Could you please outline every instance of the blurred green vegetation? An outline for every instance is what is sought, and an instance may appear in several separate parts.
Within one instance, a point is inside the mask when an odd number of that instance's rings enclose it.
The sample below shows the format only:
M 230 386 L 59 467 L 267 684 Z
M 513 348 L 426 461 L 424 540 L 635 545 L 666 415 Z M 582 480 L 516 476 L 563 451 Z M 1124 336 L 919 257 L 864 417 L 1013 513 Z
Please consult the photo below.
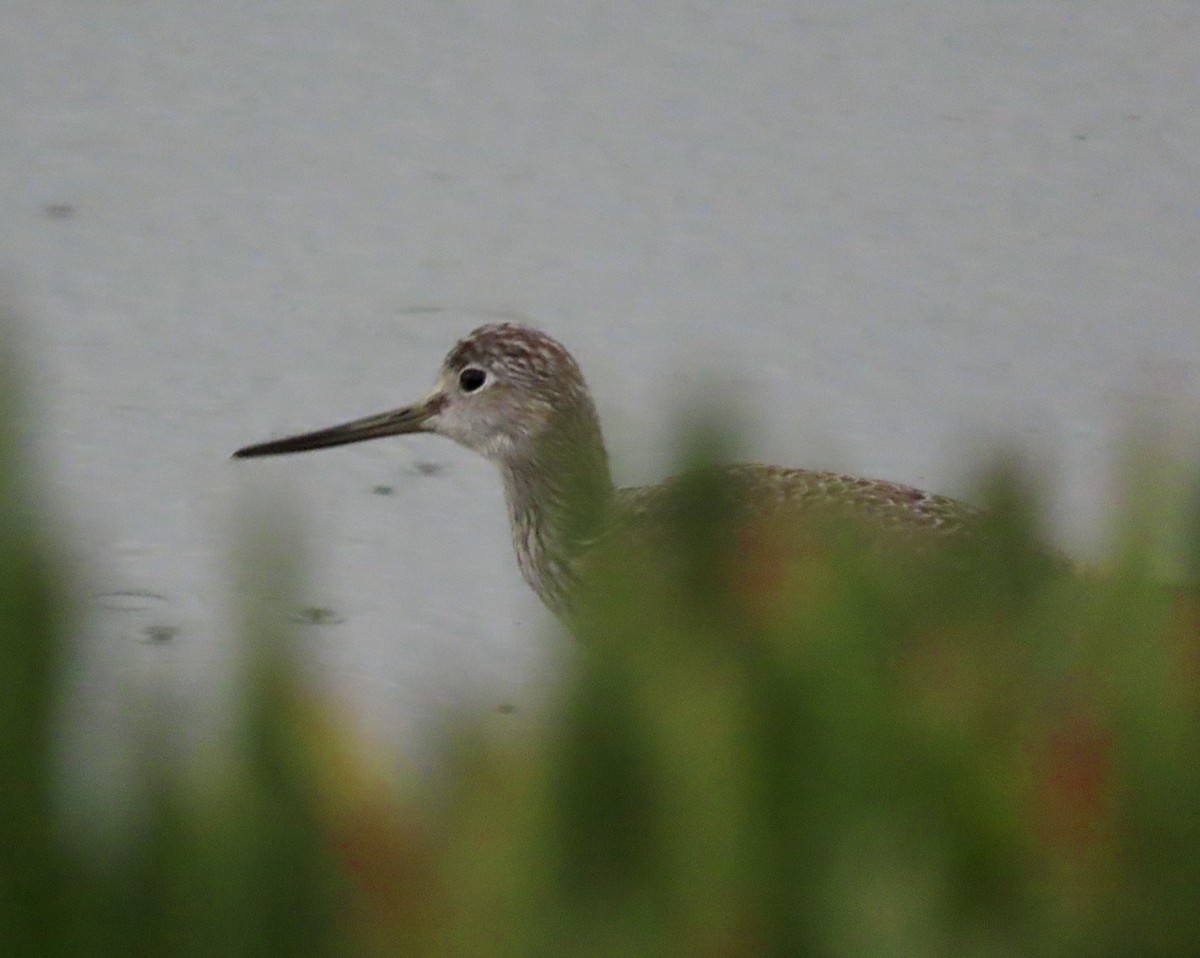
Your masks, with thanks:
M 459 729 L 433 782 L 395 782 L 377 772 L 350 724 L 306 686 L 288 651 L 288 636 L 261 610 L 245 616 L 243 706 L 218 759 L 182 768 L 147 729 L 133 826 L 89 842 L 63 821 L 56 738 L 64 675 L 71 594 L 10 437 L 0 458 L 0 956 L 108 955 L 751 956 L 1055 956 L 1196 955 L 1200 938 L 1200 601 L 1195 590 L 1156 583 L 1137 508 L 1112 520 L 1124 537 L 1111 572 L 1072 572 L 1038 549 L 1034 504 L 1013 475 L 995 470 L 986 535 L 956 548 L 891 563 L 832 529 L 825 548 L 784 564 L 777 530 L 760 530 L 749 549 L 730 519 L 703 504 L 725 501 L 720 473 L 699 468 L 681 485 L 676 534 L 652 553 L 619 543 L 597 560 L 596 583 L 560 699 L 533 728 L 498 738 L 482 726 Z M 1200 569 L 1200 522 L 1195 514 L 1175 517 L 1193 575 Z M 4 434 L 14 437 L 12 395 L 3 396 Z

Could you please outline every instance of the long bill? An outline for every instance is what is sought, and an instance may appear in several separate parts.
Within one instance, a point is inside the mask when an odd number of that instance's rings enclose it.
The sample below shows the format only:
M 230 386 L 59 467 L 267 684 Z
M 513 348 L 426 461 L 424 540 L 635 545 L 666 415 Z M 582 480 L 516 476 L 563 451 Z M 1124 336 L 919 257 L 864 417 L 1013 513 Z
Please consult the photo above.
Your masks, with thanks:
M 244 447 L 233 453 L 233 458 L 248 458 L 287 454 L 337 446 L 389 436 L 424 432 L 429 431 L 426 424 L 441 408 L 440 396 L 436 394 L 415 405 L 363 418 L 315 431 Z

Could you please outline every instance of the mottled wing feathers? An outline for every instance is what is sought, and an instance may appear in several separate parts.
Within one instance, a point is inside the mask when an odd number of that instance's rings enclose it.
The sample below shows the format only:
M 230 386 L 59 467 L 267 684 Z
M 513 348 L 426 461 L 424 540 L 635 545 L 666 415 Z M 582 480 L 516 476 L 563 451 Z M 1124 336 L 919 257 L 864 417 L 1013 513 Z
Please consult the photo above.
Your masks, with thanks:
M 747 515 L 763 519 L 799 520 L 843 516 L 886 528 L 948 537 L 979 520 L 979 511 L 963 502 L 901 484 L 834 473 L 750 463 L 724 466 L 725 475 L 731 480 Z M 662 510 L 680 481 L 677 476 L 658 485 L 619 489 L 616 496 L 619 522 L 633 526 L 655 523 L 654 515 Z

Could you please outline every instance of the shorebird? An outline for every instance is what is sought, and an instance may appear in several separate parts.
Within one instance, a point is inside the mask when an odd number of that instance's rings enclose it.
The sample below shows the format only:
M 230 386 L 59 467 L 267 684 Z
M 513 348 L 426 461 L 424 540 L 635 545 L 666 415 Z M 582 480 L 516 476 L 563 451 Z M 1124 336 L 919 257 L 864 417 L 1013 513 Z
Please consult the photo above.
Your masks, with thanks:
M 497 466 L 502 478 L 514 550 L 523 577 L 550 610 L 562 618 L 568 614 L 584 556 L 608 529 L 653 524 L 678 482 L 677 478 L 652 486 L 615 489 L 596 408 L 578 363 L 560 343 L 541 331 L 511 322 L 482 325 L 456 344 L 446 356 L 432 392 L 412 405 L 315 431 L 245 447 L 234 453 L 235 459 L 294 453 L 403 434 L 432 433 L 445 436 L 480 454 Z M 752 518 L 766 520 L 847 514 L 874 526 L 920 538 L 949 536 L 974 522 L 979 513 L 966 503 L 897 483 L 826 472 L 742 462 L 724 468 Z

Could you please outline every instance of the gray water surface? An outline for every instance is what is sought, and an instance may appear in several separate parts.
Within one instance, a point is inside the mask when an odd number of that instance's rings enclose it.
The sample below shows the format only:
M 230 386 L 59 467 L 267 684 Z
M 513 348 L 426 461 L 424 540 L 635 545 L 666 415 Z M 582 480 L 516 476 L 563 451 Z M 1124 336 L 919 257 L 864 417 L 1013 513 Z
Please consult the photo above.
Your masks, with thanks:
M 166 681 L 209 710 L 231 649 L 231 557 L 246 500 L 285 500 L 303 519 L 310 585 L 292 613 L 327 682 L 382 741 L 406 742 L 443 710 L 527 702 L 561 645 L 511 561 L 499 487 L 489 465 L 437 438 L 394 440 L 270 462 L 229 462 L 236 446 L 392 407 L 423 395 L 453 340 L 492 316 L 521 316 L 560 337 L 579 357 L 597 396 L 620 479 L 649 482 L 669 467 L 676 409 L 690 397 L 718 393 L 740 406 L 747 458 L 859 472 L 968 495 L 976 454 L 1001 441 L 1044 468 L 1056 539 L 1080 554 L 1098 551 L 1122 438 L 1133 422 L 1156 421 L 1183 456 L 1200 449 L 1200 118 L 1200 9 L 1194 3 L 768 0 L 736 4 L 331 2 L 87 3 L 7 0 L 0 42 L 0 265 L 42 413 L 35 448 L 88 590 L 73 706 L 85 728 L 115 723 L 140 691 Z

